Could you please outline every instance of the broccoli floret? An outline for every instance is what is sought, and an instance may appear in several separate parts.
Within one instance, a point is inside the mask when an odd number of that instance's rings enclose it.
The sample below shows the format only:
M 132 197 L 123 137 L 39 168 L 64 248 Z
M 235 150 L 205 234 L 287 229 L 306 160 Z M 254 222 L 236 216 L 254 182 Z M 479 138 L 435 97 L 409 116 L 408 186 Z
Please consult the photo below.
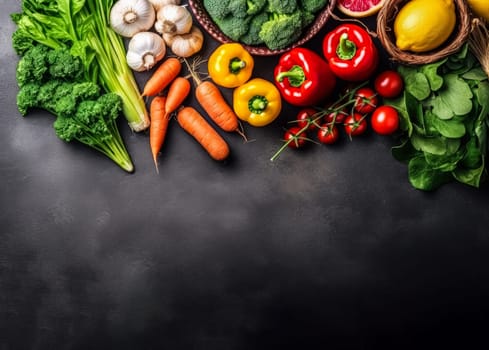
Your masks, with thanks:
M 84 68 L 81 59 L 72 55 L 68 48 L 63 48 L 56 50 L 50 50 L 47 58 L 49 66 L 49 74 L 54 78 L 59 78 L 63 79 L 76 80 L 80 78 L 84 72 Z
M 297 0 L 269 0 L 268 3 L 268 11 L 272 13 L 283 14 L 291 14 L 295 12 L 298 8 Z
M 229 7 L 231 14 L 232 15 L 239 18 L 243 18 L 247 16 L 247 0 L 230 0 L 229 3 Z
M 259 35 L 262 25 L 269 20 L 269 15 L 265 12 L 261 12 L 253 17 L 250 22 L 250 24 L 248 32 L 242 36 L 240 40 L 245 44 L 250 45 L 259 45 L 263 44 L 263 40 L 261 39 Z
M 275 13 L 271 14 L 268 20 L 263 24 L 259 33 L 259 36 L 263 41 L 267 47 L 273 50 L 282 49 L 298 39 L 301 35 L 303 27 L 303 15 L 301 11 L 297 11 L 292 14 L 279 14 Z
M 260 13 L 265 7 L 265 6 L 268 2 L 268 0 L 248 0 L 246 1 L 247 5 L 247 11 L 246 11 L 248 15 L 254 15 Z
M 244 18 L 240 18 L 230 15 L 222 19 L 216 19 L 215 21 L 218 26 L 223 33 L 231 39 L 235 41 L 240 41 L 241 37 L 247 33 L 248 33 L 250 24 L 252 17 L 249 16 Z
M 309 25 L 313 23 L 316 17 L 315 16 L 312 12 L 304 11 L 302 13 L 302 27 L 303 29 Z
M 230 0 L 203 0 L 203 5 L 206 10 L 209 14 L 211 18 L 215 21 L 219 19 L 223 19 L 231 13 L 229 6 Z
M 329 0 L 301 0 L 302 6 L 303 9 L 308 12 L 313 13 L 317 12 L 325 7 Z

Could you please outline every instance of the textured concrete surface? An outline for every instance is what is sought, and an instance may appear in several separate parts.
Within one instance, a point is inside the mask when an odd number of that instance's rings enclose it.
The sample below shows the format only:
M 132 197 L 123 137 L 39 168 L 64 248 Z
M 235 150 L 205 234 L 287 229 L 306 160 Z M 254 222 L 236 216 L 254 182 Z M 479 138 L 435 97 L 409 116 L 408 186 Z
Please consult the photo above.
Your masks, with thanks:
M 394 349 L 486 342 L 482 332 L 488 326 L 489 260 L 489 185 L 477 190 L 452 183 L 429 195 L 415 190 L 408 184 L 406 167 L 390 156 L 393 139 L 369 134 L 351 142 L 345 139 L 336 147 L 313 146 L 303 152 L 286 151 L 275 163 L 268 160 L 281 144 L 282 128 L 297 110 L 287 107 L 275 123 L 259 130 L 246 126 L 247 135 L 255 142 L 244 143 L 239 135 L 223 134 L 232 149 L 232 158 L 223 164 L 214 162 L 175 123 L 171 124 L 157 175 L 149 150 L 147 133 L 133 134 L 121 120 L 121 131 L 136 167 L 135 174 L 127 174 L 94 151 L 76 144 L 66 144 L 56 138 L 52 128 L 53 116 L 40 111 L 21 117 L 16 108 L 15 68 L 18 58 L 11 48 L 10 37 L 15 28 L 8 15 L 20 9 L 20 1 L 0 1 L 0 205 L 0 349 L 196 349 L 378 349 L 387 344 Z M 255 76 L 270 78 L 276 57 L 257 58 Z M 208 55 L 217 44 L 207 37 L 203 55 Z M 307 46 L 318 49 L 326 29 Z M 140 74 L 137 81 L 143 82 L 148 76 Z

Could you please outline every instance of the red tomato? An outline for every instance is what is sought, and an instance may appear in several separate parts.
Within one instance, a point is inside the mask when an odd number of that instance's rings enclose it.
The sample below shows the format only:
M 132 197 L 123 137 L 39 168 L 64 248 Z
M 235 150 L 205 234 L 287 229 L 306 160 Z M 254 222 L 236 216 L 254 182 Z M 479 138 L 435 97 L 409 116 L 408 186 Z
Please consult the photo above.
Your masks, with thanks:
M 374 111 L 378 104 L 378 97 L 375 91 L 368 87 L 362 87 L 357 90 L 355 94 L 355 104 L 354 108 L 356 112 L 363 114 L 370 113 Z
M 302 108 L 298 113 L 296 117 L 296 121 L 297 121 L 296 125 L 301 129 L 307 127 L 307 130 L 314 130 L 318 129 L 319 125 L 319 120 L 314 120 L 320 116 L 316 113 L 318 113 L 315 109 L 311 108 Z
M 335 123 L 339 124 L 343 123 L 343 122 L 345 118 L 348 114 L 345 110 L 341 110 L 341 111 L 332 112 L 324 116 L 324 120 L 325 122 L 330 124 L 334 122 Z
M 332 144 L 336 142 L 339 138 L 339 130 L 337 126 L 326 123 L 326 124 L 321 125 L 321 126 L 318 130 L 317 135 L 318 141 L 324 144 Z
M 345 132 L 350 136 L 357 136 L 363 134 L 367 129 L 367 122 L 365 116 L 359 113 L 353 113 L 345 118 L 344 123 Z
M 403 79 L 399 73 L 395 71 L 391 70 L 387 70 L 380 73 L 376 78 L 374 82 L 374 87 L 379 95 L 385 98 L 392 98 L 396 97 L 400 95 L 404 87 Z
M 306 142 L 307 135 L 305 131 L 302 131 L 302 128 L 295 126 L 293 126 L 286 130 L 284 136 L 284 141 L 288 142 L 289 143 L 287 145 L 291 148 L 300 148 L 304 146 Z
M 398 129 L 399 125 L 399 116 L 397 111 L 393 106 L 384 105 L 379 107 L 372 113 L 371 120 L 371 124 L 374 131 L 379 134 L 384 135 L 389 135 L 393 133 Z

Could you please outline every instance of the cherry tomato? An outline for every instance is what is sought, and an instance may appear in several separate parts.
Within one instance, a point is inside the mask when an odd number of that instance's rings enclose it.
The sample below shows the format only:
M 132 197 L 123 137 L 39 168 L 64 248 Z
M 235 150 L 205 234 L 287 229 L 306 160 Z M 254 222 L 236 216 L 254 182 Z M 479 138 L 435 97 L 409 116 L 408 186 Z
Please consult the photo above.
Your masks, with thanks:
M 362 87 L 357 90 L 355 94 L 355 104 L 354 108 L 356 112 L 363 114 L 370 113 L 374 111 L 378 104 L 378 97 L 375 91 L 368 87 Z
M 288 146 L 291 148 L 300 148 L 304 146 L 306 142 L 307 135 L 305 131 L 302 131 L 302 128 L 296 126 L 292 126 L 285 131 L 284 137 L 284 141 L 288 142 Z M 288 141 L 291 140 L 290 142 Z
M 322 125 L 321 126 L 317 132 L 317 137 L 319 141 L 320 142 L 324 144 L 332 144 L 336 142 L 339 138 L 339 130 L 337 126 L 326 123 Z
M 350 136 L 357 136 L 363 134 L 367 129 L 367 122 L 365 116 L 359 113 L 353 113 L 345 118 L 344 123 L 345 132 Z
M 393 106 L 384 105 L 379 107 L 372 113 L 371 120 L 371 125 L 374 131 L 379 134 L 384 135 L 389 135 L 393 133 L 398 129 L 399 125 L 399 116 L 397 111 Z
M 335 123 L 339 124 L 343 123 L 343 122 L 345 118 L 348 114 L 346 111 L 347 110 L 339 110 L 341 111 L 332 112 L 324 116 L 324 120 L 325 122 L 330 124 L 334 122 Z
M 392 98 L 396 97 L 400 95 L 404 87 L 403 79 L 399 73 L 395 71 L 391 70 L 387 70 L 380 73 L 376 78 L 374 82 L 374 87 L 379 95 L 385 98 Z
M 319 125 L 319 121 L 314 119 L 318 117 L 316 109 L 311 108 L 302 108 L 298 113 L 296 117 L 296 121 L 297 121 L 296 125 L 301 129 L 307 127 L 307 130 L 314 130 L 318 129 Z

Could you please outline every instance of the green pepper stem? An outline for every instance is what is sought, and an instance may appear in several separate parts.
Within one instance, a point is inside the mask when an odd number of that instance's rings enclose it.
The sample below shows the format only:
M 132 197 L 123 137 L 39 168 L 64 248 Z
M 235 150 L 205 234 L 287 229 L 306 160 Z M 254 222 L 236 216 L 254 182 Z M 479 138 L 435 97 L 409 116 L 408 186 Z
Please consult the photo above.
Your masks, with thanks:
M 351 60 L 355 56 L 357 49 L 357 48 L 354 42 L 350 40 L 348 40 L 348 35 L 347 33 L 343 33 L 340 37 L 339 45 L 338 46 L 336 52 L 339 58 L 343 59 L 344 60 Z
M 237 57 L 236 57 L 232 59 L 231 59 L 229 64 L 229 68 L 230 72 L 234 74 L 238 74 L 240 71 L 246 67 L 246 62 Z
M 268 104 L 268 100 L 263 96 L 259 95 L 256 95 L 251 98 L 248 102 L 248 107 L 251 113 L 260 114 L 266 109 Z
M 290 85 L 294 87 L 300 87 L 304 82 L 306 78 L 305 75 L 303 68 L 298 65 L 294 65 L 289 71 L 280 72 L 276 77 L 277 82 L 282 82 L 284 78 L 288 78 L 289 80 Z

